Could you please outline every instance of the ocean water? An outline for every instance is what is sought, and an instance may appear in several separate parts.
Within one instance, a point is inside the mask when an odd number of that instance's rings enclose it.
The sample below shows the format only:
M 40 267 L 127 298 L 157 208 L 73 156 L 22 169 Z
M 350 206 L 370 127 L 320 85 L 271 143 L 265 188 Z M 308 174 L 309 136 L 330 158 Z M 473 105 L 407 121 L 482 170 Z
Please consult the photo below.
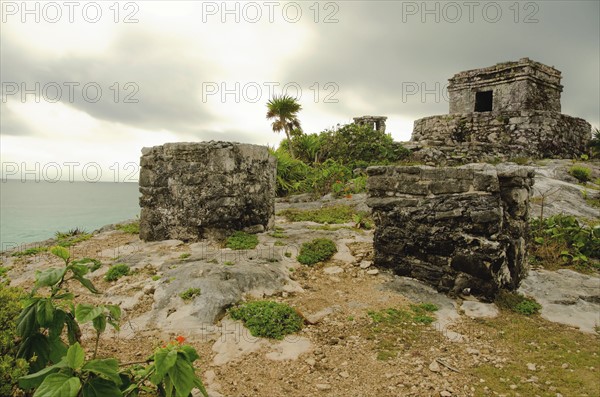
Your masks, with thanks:
M 1 180 L 0 185 L 0 251 L 26 243 L 40 241 L 53 237 L 56 231 L 64 232 L 77 227 L 90 232 L 105 225 L 135 218 L 140 213 L 138 183 L 88 182 L 51 182 L 39 181 Z

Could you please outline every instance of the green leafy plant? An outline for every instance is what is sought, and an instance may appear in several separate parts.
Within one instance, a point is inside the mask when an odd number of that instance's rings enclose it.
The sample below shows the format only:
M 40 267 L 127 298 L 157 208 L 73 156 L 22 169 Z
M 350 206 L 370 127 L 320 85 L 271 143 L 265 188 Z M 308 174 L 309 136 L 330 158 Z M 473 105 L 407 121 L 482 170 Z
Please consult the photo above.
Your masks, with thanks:
M 200 295 L 201 293 L 201 289 L 199 288 L 188 288 L 188 289 L 178 295 L 185 301 L 194 299 L 195 297 Z
M 114 265 L 110 267 L 105 275 L 104 279 L 107 281 L 115 281 L 119 279 L 124 276 L 126 276 L 130 274 L 130 269 L 128 265 L 121 263 Z
M 229 309 L 229 313 L 234 320 L 242 320 L 253 336 L 258 337 L 263 337 L 282 340 L 284 336 L 298 331 L 302 329 L 304 322 L 303 318 L 296 310 L 285 304 L 269 301 L 252 301 Z
M 75 307 L 72 301 L 75 296 L 65 287 L 70 279 L 77 281 L 93 293 L 99 292 L 85 276 L 95 264 L 90 260 L 71 261 L 70 253 L 65 247 L 55 246 L 50 249 L 51 253 L 64 261 L 64 268 L 52 268 L 37 272 L 34 288 L 24 301 L 24 306 L 16 322 L 16 334 L 22 338 L 16 356 L 30 362 L 30 374 L 19 377 L 19 386 L 27 391 L 34 390 L 33 397 L 119 397 L 136 396 L 142 391 L 163 397 L 187 397 L 194 388 L 198 388 L 204 396 L 209 397 L 200 379 L 195 373 L 193 363 L 199 356 L 191 346 L 183 345 L 184 337 L 178 337 L 176 342 L 169 343 L 156 351 L 147 361 L 148 365 L 137 369 L 127 368 L 120 371 L 118 362 L 115 358 L 96 359 L 99 337 L 108 324 L 119 330 L 120 307 L 113 305 L 93 305 L 81 303 Z M 86 360 L 86 354 L 80 344 L 81 334 L 79 324 L 91 322 L 96 332 L 96 346 L 91 360 Z M 43 290 L 50 290 L 46 295 L 38 294 Z
M 582 183 L 586 183 L 591 180 L 591 170 L 590 168 L 578 165 L 573 165 L 569 170 L 569 174 L 570 174 L 574 177 L 580 182 Z
M 307 265 L 312 265 L 329 259 L 337 252 L 337 248 L 334 242 L 328 239 L 320 238 L 302 244 L 297 260 L 301 263 Z
M 259 243 L 257 235 L 246 233 L 241 231 L 237 231 L 227 238 L 226 243 L 226 247 L 235 250 L 241 250 L 254 249 Z
M 180 260 L 184 260 L 190 257 L 191 255 L 191 253 L 182 253 L 179 257 Z
M 546 267 L 556 266 L 557 262 L 567 266 L 573 265 L 580 270 L 599 270 L 598 258 L 600 260 L 600 225 L 590 226 L 579 222 L 574 216 L 562 215 L 557 215 L 541 220 L 537 217 L 531 221 L 532 236 L 534 244 L 531 245 L 531 255 L 536 262 Z
M 22 358 L 17 358 L 18 346 L 16 342 L 17 336 L 16 327 L 17 319 L 21 310 L 20 300 L 24 297 L 24 293 L 21 289 L 7 286 L 0 282 L 0 396 L 11 396 L 17 385 L 18 378 L 28 373 L 28 362 Z

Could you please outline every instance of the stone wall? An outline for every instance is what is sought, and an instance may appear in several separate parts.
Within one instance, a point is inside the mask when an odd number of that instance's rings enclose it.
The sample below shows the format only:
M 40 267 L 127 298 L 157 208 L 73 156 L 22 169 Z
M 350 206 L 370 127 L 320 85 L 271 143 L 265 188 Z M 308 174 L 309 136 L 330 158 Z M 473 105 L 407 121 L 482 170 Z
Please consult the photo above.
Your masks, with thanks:
M 528 110 L 530 111 L 513 111 L 453 114 L 428 117 L 415 121 L 411 142 L 416 150 L 414 154 L 416 159 L 439 164 L 450 164 L 472 162 L 484 160 L 506 160 L 518 157 L 547 158 L 570 158 L 577 157 L 586 152 L 588 143 L 591 138 L 591 125 L 582 119 L 568 116 L 557 112 Z M 428 148 L 419 154 L 419 148 Z
M 386 124 L 387 116 L 361 116 L 353 118 L 354 124 L 361 125 L 366 125 L 370 127 L 374 130 L 384 132 L 386 131 Z
M 461 72 L 453 76 L 449 81 L 448 89 L 450 106 L 449 113 L 466 113 L 475 111 L 475 100 L 477 92 L 492 91 L 493 97 L 492 111 L 537 110 L 561 112 L 560 98 L 563 86 L 560 84 L 561 72 L 549 66 L 531 60 L 527 58 L 523 58 L 518 61 L 500 63 L 490 67 Z
M 274 219 L 276 159 L 269 154 L 267 147 L 245 144 L 212 141 L 205 143 L 171 143 L 142 150 L 140 178 L 139 183 L 141 196 L 140 239 L 147 241 L 174 239 L 193 241 L 209 237 L 221 237 L 234 230 L 262 231 L 270 226 Z
M 368 205 L 372 208 L 376 228 L 374 240 L 375 265 L 392 269 L 396 274 L 416 278 L 426 282 L 442 291 L 460 295 L 468 287 L 471 293 L 491 300 L 500 288 L 515 290 L 526 273 L 526 251 L 525 238 L 528 232 L 528 216 L 529 200 L 534 173 L 531 168 L 508 165 L 491 166 L 483 163 L 454 168 L 436 168 L 424 166 L 384 166 L 367 168 Z

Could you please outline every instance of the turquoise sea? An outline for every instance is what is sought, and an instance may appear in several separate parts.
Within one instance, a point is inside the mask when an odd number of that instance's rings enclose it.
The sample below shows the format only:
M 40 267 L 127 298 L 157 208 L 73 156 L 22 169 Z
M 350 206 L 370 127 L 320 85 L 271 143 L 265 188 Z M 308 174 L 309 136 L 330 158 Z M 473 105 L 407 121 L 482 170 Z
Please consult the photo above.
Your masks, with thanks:
M 53 237 L 56 231 L 64 232 L 77 227 L 90 232 L 105 225 L 134 218 L 140 214 L 139 201 L 138 183 L 88 182 L 51 182 L 39 181 L 1 180 L 0 185 L 0 250 L 8 249 L 29 242 L 41 241 Z

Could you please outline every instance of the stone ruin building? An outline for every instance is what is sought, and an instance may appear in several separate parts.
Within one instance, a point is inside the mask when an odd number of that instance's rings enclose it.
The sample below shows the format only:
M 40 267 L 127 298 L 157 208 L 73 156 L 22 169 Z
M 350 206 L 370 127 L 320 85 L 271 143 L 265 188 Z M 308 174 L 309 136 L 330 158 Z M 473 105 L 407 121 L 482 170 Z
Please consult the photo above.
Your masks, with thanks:
M 534 173 L 532 168 L 507 165 L 472 164 L 462 167 L 390 166 L 368 167 L 368 198 L 367 203 L 372 209 L 376 228 L 374 238 L 375 265 L 393 270 L 396 274 L 416 278 L 433 286 L 440 291 L 458 295 L 467 293 L 492 300 L 500 288 L 515 290 L 526 273 L 526 249 L 525 240 L 528 224 L 529 200 Z
M 353 117 L 354 124 L 361 125 L 365 125 L 370 126 L 373 130 L 378 131 L 385 132 L 386 128 L 386 123 L 387 117 L 383 116 L 361 116 L 359 117 Z
M 140 178 L 139 182 L 141 197 L 140 238 L 145 241 L 157 241 L 171 239 L 194 241 L 209 237 L 220 238 L 233 231 L 240 230 L 259 232 L 271 227 L 274 221 L 275 180 L 276 176 L 276 159 L 268 151 L 268 147 L 246 144 L 214 141 L 202 143 L 169 143 L 142 150 Z
M 473 162 L 485 160 L 507 160 L 519 157 L 544 158 L 550 157 L 573 158 L 585 153 L 591 136 L 591 126 L 585 120 L 561 114 L 560 97 L 563 87 L 560 83 L 562 73 L 554 68 L 522 57 L 519 61 L 501 63 L 485 68 L 460 72 L 449 79 L 449 114 L 427 117 L 415 121 L 410 145 L 415 151 L 415 158 L 438 164 L 451 164 Z

